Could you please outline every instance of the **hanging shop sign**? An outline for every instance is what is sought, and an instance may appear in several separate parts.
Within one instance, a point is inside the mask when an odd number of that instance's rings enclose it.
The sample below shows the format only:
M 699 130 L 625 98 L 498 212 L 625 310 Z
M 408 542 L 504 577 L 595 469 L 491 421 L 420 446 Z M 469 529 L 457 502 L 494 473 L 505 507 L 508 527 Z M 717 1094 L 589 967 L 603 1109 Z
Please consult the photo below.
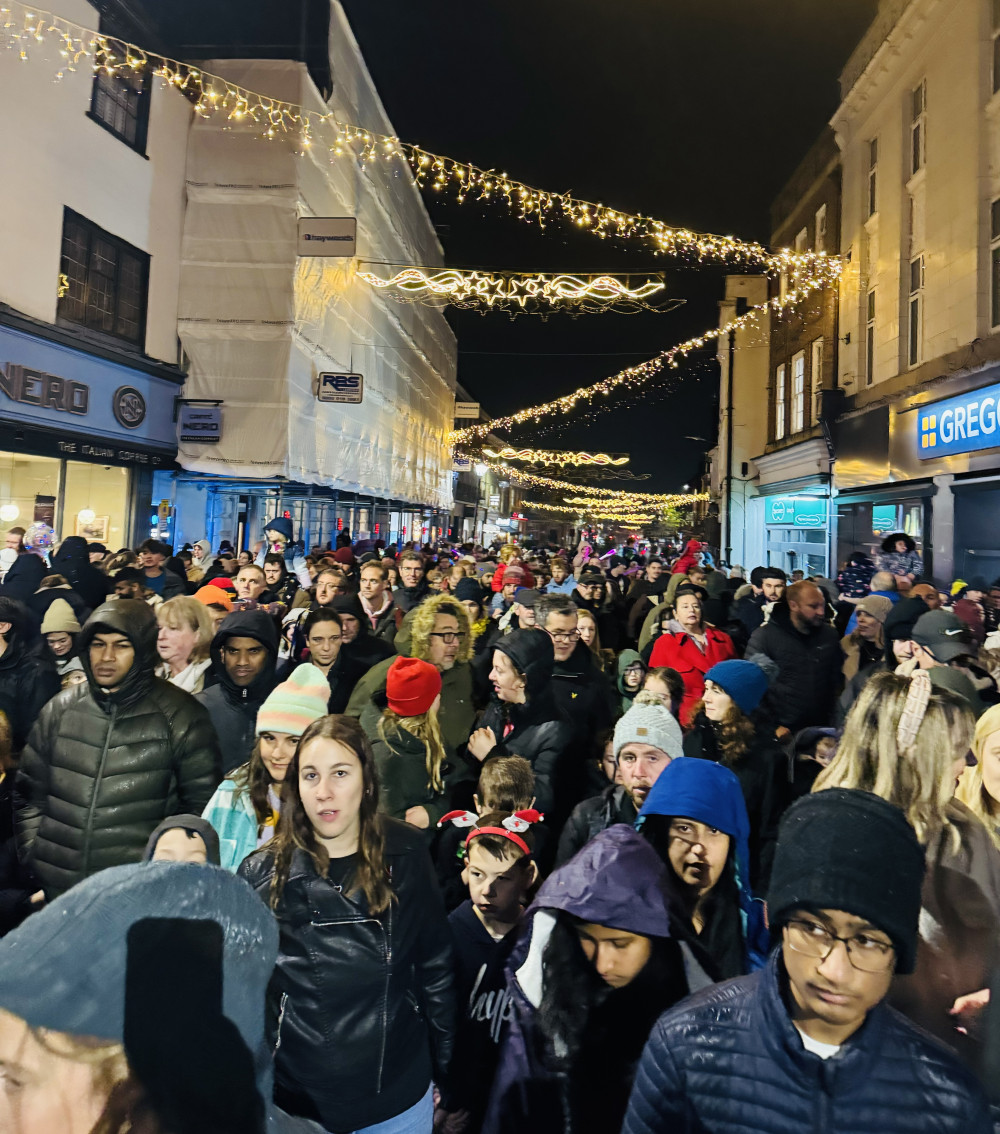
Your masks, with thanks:
M 917 420 L 915 442 L 917 456 L 923 460 L 983 450 L 1000 446 L 1000 384 L 994 384 L 969 393 L 919 407 L 916 416 Z
M 480 403 L 474 402 L 462 402 L 456 401 L 454 415 L 455 419 L 463 419 L 478 420 L 480 413 Z
M 353 258 L 356 254 L 357 218 L 331 218 L 303 217 L 298 220 L 298 255 L 305 257 L 338 257 Z
M 363 400 L 363 375 L 352 373 L 319 373 L 318 400 L 323 403 L 361 404 Z
M 453 456 L 453 471 L 462 472 L 469 472 L 472 468 L 472 462 L 470 458 L 457 456 Z
M 489 502 L 488 506 L 495 509 L 500 507 L 500 496 L 499 494 L 489 495 Z
M 777 496 L 766 498 L 765 522 L 770 525 L 806 528 L 823 528 L 827 521 L 827 499 L 823 497 L 788 497 Z
M 221 407 L 181 403 L 178 412 L 178 438 L 181 443 L 194 443 L 198 444 L 217 443 L 221 441 L 222 416 Z

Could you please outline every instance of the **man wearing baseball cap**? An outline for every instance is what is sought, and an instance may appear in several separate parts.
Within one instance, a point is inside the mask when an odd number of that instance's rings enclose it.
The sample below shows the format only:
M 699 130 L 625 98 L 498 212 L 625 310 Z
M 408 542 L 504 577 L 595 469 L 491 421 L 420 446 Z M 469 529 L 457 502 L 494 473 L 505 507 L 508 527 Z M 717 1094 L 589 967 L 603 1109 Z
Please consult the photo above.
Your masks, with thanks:
M 932 685 L 936 688 L 946 688 L 966 698 L 978 719 L 986 709 L 973 683 L 965 671 L 962 662 L 977 652 L 966 625 L 950 611 L 939 609 L 929 611 L 916 621 L 912 634 L 913 655 L 919 668 L 928 671 Z
M 895 973 L 914 971 L 925 854 L 902 812 L 877 796 L 856 790 L 831 789 L 806 796 L 789 808 L 781 827 L 768 898 L 768 913 L 775 949 L 765 970 L 705 990 L 665 1013 L 654 1027 L 640 1062 L 622 1134 L 776 1134 L 806 1130 L 834 1134 L 988 1134 L 993 1130 L 987 1102 L 976 1079 L 948 1051 L 884 1003 Z

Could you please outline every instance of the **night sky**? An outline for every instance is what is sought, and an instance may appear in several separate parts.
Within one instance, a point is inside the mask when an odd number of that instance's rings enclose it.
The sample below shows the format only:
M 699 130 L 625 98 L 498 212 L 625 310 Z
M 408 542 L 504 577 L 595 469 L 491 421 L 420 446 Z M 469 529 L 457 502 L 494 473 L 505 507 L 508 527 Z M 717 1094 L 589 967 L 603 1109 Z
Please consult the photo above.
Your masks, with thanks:
M 398 136 L 450 156 L 500 170 L 531 184 L 656 217 L 672 225 L 768 242 L 770 204 L 837 106 L 839 71 L 876 12 L 878 0 L 341 0 Z M 643 245 L 621 246 L 555 225 L 541 233 L 500 208 L 428 198 L 449 266 L 540 271 L 666 271 L 670 292 L 688 302 L 673 313 L 538 318 L 449 311 L 459 346 L 458 379 L 491 415 L 512 412 L 598 380 L 716 324 L 724 272 L 656 257 Z M 585 420 L 586 409 L 510 435 L 518 443 L 632 453 L 631 470 L 653 474 L 642 488 L 674 492 L 695 478 L 716 429 L 718 372 L 711 349 L 699 360 L 616 401 L 617 408 Z

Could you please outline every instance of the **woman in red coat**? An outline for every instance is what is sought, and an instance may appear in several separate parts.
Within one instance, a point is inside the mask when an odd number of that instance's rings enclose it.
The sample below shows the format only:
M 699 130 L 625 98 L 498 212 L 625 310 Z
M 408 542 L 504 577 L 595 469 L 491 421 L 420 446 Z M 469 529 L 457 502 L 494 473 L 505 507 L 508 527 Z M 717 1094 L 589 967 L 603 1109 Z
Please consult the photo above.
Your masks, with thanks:
M 681 703 L 679 717 L 681 723 L 686 729 L 690 724 L 689 715 L 692 708 L 703 698 L 705 673 L 719 662 L 736 658 L 737 654 L 731 638 L 725 633 L 703 622 L 702 605 L 707 596 L 704 588 L 683 582 L 676 590 L 674 607 L 674 619 L 666 623 L 663 631 L 657 640 L 650 658 L 650 668 L 669 667 L 680 673 L 684 684 L 684 696 Z

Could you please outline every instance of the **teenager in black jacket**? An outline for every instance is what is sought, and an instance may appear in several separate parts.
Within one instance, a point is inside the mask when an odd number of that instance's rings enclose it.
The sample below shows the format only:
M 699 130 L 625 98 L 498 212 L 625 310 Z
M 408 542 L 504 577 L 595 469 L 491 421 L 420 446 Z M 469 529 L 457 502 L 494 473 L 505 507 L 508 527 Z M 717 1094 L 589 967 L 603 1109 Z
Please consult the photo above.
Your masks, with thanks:
M 273 1041 L 275 1056 L 275 1102 L 289 1113 L 318 1121 L 333 1134 L 357 1131 L 396 1119 L 401 1129 L 430 1129 L 433 1110 L 431 1080 L 443 1087 L 455 1025 L 452 947 L 444 909 L 421 832 L 378 813 L 378 784 L 371 750 L 360 726 L 347 716 L 326 716 L 306 729 L 285 777 L 286 793 L 274 839 L 245 860 L 238 871 L 275 912 L 281 935 L 274 982 Z

